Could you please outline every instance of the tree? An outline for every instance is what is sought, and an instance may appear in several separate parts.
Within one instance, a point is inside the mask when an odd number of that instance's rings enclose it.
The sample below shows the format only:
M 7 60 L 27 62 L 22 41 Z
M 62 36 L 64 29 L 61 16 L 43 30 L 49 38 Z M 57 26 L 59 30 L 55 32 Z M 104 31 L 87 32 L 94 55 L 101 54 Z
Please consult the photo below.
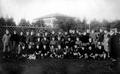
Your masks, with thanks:
M 105 20 L 104 19 L 101 23 L 105 29 L 109 31 L 111 27 L 111 25 L 109 21 Z
M 6 26 L 6 23 L 4 18 L 2 16 L 0 19 L 0 26 Z
M 83 23 L 80 19 L 75 20 L 76 23 L 75 28 L 76 29 L 80 31 L 82 31 L 86 28 L 85 27 Z
M 81 23 L 82 29 L 81 27 L 82 31 L 83 31 L 89 28 L 89 27 L 87 23 L 87 19 L 86 21 L 85 17 Z
M 0 26 L 16 26 L 16 25 L 13 18 L 6 18 L 6 19 L 2 17 L 0 19 Z
M 97 30 L 102 27 L 101 23 L 100 22 L 96 20 L 92 20 L 90 23 L 90 28 L 94 30 Z
M 63 31 L 67 31 L 71 29 L 75 29 L 77 24 L 75 20 L 73 19 L 75 18 L 63 16 L 58 16 L 56 17 L 57 21 L 55 21 L 55 24 L 57 24 L 59 29 L 62 29 Z
M 119 32 L 120 30 L 120 20 L 115 20 L 117 21 L 113 21 L 111 24 L 112 27 L 110 28 L 117 28 Z
M 29 27 L 30 26 L 30 22 L 25 20 L 26 19 L 21 19 L 21 22 L 20 20 L 19 26 Z
M 16 26 L 16 25 L 13 18 L 7 18 L 6 21 L 7 26 Z
M 37 21 L 32 23 L 33 26 L 36 27 L 45 27 L 44 22 L 43 20 L 37 20 Z

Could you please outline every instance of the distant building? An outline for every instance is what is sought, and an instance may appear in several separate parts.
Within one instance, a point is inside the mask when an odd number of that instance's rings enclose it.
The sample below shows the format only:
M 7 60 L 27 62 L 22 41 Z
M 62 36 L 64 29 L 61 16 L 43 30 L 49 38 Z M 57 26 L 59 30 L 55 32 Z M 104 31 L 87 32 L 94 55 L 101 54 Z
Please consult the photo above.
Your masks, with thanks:
M 54 17 L 49 17 L 47 18 L 43 18 L 44 23 L 47 27 L 54 28 L 54 21 L 58 20 Z

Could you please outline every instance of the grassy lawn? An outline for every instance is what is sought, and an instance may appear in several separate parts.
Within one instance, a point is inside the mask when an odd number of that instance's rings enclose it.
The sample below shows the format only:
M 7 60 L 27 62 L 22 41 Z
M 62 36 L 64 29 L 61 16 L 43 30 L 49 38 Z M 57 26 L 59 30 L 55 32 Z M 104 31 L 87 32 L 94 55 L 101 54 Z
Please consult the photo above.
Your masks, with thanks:
M 17 62 L 2 62 L 0 65 L 0 74 L 120 74 L 119 71 L 120 67 L 120 63 L 115 63 L 115 64 L 108 60 L 103 60 L 99 61 L 95 60 L 87 61 L 89 60 L 68 59 L 42 59 L 40 60 L 26 60 L 23 62 L 24 61 L 20 62 L 21 61 Z

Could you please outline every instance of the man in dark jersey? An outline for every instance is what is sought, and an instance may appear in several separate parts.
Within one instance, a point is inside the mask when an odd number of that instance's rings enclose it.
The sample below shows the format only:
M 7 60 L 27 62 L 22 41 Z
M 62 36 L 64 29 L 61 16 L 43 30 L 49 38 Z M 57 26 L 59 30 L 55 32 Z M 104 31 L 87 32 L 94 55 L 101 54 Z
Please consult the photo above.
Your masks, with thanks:
M 19 40 L 18 51 L 17 53 L 20 54 L 22 50 L 22 46 L 25 46 L 26 40 L 26 38 L 23 34 L 23 32 L 20 32 Z
M 17 49 L 19 41 L 18 38 L 19 40 L 19 36 L 15 30 L 13 34 L 12 34 L 10 39 L 12 43 L 12 48 L 13 50 Z

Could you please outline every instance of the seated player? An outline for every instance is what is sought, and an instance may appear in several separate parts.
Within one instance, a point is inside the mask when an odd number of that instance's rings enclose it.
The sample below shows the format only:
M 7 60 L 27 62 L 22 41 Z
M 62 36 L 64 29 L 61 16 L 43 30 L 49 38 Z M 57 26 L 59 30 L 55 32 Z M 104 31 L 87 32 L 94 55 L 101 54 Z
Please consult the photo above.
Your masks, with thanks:
M 50 46 L 55 46 L 56 47 L 57 42 L 54 37 L 53 37 L 51 41 L 50 42 Z
M 63 58 L 63 54 L 64 50 L 62 49 L 60 45 L 58 45 L 55 51 L 56 55 L 55 53 L 56 58 Z
M 79 38 L 77 36 L 75 43 L 78 47 L 81 47 L 82 44 Z
M 71 48 L 72 47 L 71 44 L 71 38 L 67 38 L 69 39 L 65 40 L 65 45 L 66 45 Z
M 96 50 L 98 55 L 97 58 L 99 60 L 103 59 L 104 57 L 103 58 L 104 47 L 100 45 L 99 45 Z
M 55 58 L 55 54 L 54 56 L 55 52 L 55 47 L 54 46 L 50 46 L 50 56 L 48 57 Z
M 77 45 L 74 45 L 74 46 L 73 50 L 74 48 L 73 52 L 73 56 L 74 58 L 78 58 L 79 56 L 78 51 L 79 49 Z
M 45 46 L 49 47 L 49 40 L 45 37 L 43 37 L 42 41 L 41 39 L 42 45 L 47 45 Z
M 85 52 L 85 47 L 81 47 L 81 50 L 79 50 L 81 54 L 81 58 L 82 58 L 86 57 L 84 56 Z
M 45 58 L 48 57 L 49 49 L 50 51 L 49 47 L 48 47 L 45 45 L 44 44 L 41 50 L 41 58 Z
M 94 51 L 92 50 L 94 50 L 90 45 L 88 48 L 88 59 L 93 59 L 94 54 L 93 53 Z

